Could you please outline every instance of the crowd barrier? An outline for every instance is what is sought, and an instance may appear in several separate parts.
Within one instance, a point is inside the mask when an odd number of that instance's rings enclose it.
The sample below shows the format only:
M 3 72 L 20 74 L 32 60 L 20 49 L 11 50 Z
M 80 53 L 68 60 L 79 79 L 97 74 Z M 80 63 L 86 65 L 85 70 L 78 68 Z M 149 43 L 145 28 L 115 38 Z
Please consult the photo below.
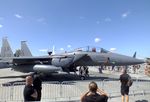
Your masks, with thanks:
M 89 81 L 84 80 L 86 81 L 77 81 L 79 82 L 74 81 L 56 82 L 43 82 L 42 85 L 42 100 L 56 101 L 63 100 L 61 101 L 70 100 L 79 100 L 81 95 L 86 92 L 87 92 L 88 88 L 88 85 L 91 80 Z M 18 102 L 23 101 L 23 91 L 25 84 L 24 82 L 18 82 L 11 84 L 12 83 L 0 84 L 0 101 L 20 101 Z M 113 79 L 105 79 L 103 80 L 94 80 L 98 85 L 98 87 L 102 89 L 107 93 L 108 93 L 109 97 L 109 98 L 120 97 L 120 84 L 119 80 Z M 150 81 L 146 80 L 134 80 L 133 84 L 130 88 L 130 95 L 136 96 L 137 95 L 143 95 L 150 94 Z

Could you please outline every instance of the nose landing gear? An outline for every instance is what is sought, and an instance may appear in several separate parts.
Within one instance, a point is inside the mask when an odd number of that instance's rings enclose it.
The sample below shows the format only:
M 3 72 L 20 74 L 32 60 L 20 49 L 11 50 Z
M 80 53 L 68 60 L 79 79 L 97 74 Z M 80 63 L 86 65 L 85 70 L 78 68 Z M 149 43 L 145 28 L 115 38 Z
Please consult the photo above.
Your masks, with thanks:
M 89 73 L 88 68 L 87 66 L 80 66 L 79 71 L 79 75 L 81 80 L 84 80 L 89 77 Z

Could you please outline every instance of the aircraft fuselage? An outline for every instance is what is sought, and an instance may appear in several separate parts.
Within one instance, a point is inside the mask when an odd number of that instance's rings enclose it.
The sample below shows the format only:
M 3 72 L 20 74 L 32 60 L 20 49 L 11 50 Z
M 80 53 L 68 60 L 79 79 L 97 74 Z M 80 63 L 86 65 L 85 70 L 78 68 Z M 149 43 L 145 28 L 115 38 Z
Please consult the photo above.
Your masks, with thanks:
M 23 61 L 24 64 L 21 63 L 17 64 L 16 65 L 15 61 L 13 67 L 15 71 L 16 70 L 24 72 L 24 71 L 28 72 L 41 71 L 58 71 L 58 69 L 66 71 L 72 71 L 78 66 L 99 66 L 103 65 L 110 66 L 121 66 L 132 65 L 144 63 L 144 61 L 131 57 L 119 54 L 109 52 L 109 53 L 94 52 L 90 51 L 73 51 L 75 52 L 70 52 L 61 54 L 59 55 L 55 55 L 49 58 L 48 56 L 44 58 L 40 58 L 38 60 L 34 61 L 32 58 L 28 59 L 28 58 L 25 59 L 21 58 L 25 61 Z M 60 56 L 61 57 L 58 57 L 56 56 Z M 47 61 L 45 61 L 46 58 Z M 44 59 L 44 62 L 43 60 Z M 33 61 L 30 61 L 31 60 Z

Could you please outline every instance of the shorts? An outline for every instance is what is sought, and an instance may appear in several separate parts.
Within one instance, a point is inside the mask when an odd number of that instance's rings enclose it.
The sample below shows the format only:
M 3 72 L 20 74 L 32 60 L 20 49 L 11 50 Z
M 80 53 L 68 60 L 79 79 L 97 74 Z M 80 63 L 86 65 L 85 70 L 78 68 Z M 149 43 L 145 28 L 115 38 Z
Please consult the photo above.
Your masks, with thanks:
M 122 86 L 121 89 L 121 95 L 124 95 L 122 96 L 127 95 L 128 95 L 129 91 L 129 87 L 127 86 Z

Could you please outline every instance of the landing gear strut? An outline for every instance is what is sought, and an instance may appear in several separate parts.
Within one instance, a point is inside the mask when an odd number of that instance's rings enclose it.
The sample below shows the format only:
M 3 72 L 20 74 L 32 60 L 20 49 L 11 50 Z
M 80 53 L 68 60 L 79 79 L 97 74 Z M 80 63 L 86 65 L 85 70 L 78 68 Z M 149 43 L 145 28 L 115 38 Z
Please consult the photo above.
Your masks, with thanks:
M 79 71 L 79 75 L 81 80 L 83 80 L 88 77 L 89 77 L 89 73 L 88 68 L 87 66 L 80 66 Z

